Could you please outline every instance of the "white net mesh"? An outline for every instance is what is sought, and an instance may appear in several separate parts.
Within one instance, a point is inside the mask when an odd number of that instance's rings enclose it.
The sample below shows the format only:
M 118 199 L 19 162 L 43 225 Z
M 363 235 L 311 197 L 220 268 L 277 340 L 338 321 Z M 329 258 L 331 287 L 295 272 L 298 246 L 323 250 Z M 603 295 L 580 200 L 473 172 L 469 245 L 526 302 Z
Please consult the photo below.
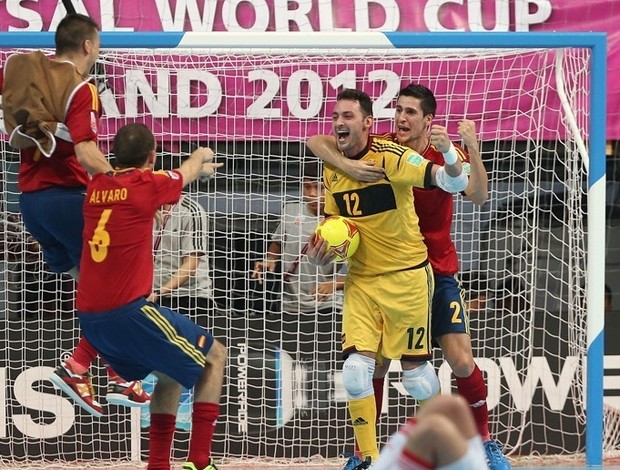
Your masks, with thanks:
M 454 139 L 459 118 L 476 120 L 490 183 L 490 200 L 481 209 L 457 196 L 454 234 L 469 295 L 483 306 L 470 314 L 474 354 L 488 382 L 492 432 L 512 454 L 574 454 L 584 450 L 584 382 L 586 261 L 585 230 L 586 166 L 574 139 L 588 140 L 588 51 L 568 48 L 559 59 L 555 50 L 466 51 L 406 51 L 260 51 L 256 52 L 135 50 L 103 51 L 100 70 L 105 76 L 101 146 L 107 153 L 113 133 L 126 122 L 142 121 L 152 129 L 160 145 L 162 166 L 174 166 L 198 144 L 211 146 L 225 166 L 211 183 L 190 186 L 188 192 L 208 213 L 209 267 L 217 309 L 189 306 L 189 313 L 229 346 L 229 363 L 213 449 L 217 457 L 289 459 L 304 462 L 316 454 L 329 459 L 354 447 L 340 376 L 338 310 L 294 317 L 283 316 L 278 307 L 283 273 L 275 273 L 261 286 L 249 277 L 255 262 L 262 259 L 285 202 L 300 199 L 300 166 L 309 159 L 302 141 L 316 133 L 329 133 L 332 101 L 342 86 L 364 88 L 376 101 L 377 132 L 391 130 L 395 93 L 410 82 L 419 82 L 434 90 L 439 106 L 435 122 L 446 124 Z M 6 315 L 0 324 L 5 340 L 0 348 L 5 398 L 4 433 L 0 442 L 2 462 L 49 460 L 89 462 L 138 459 L 147 435 L 127 411 L 108 405 L 106 417 L 95 421 L 57 395 L 45 379 L 64 352 L 71 350 L 79 334 L 73 309 L 74 282 L 46 272 L 38 251 L 19 223 L 16 182 L 18 156 L 3 141 L 2 288 Z M 398 370 L 390 372 L 379 434 L 384 439 L 414 410 L 415 403 L 401 392 Z M 560 66 L 564 91 L 577 125 L 570 126 L 557 92 L 556 67 Z M 175 442 L 175 457 L 183 459 L 188 445 L 188 424 L 180 423 Z M 445 393 L 450 391 L 450 371 L 437 351 L 435 365 L 439 367 Z M 95 368 L 99 396 L 105 394 L 105 372 Z

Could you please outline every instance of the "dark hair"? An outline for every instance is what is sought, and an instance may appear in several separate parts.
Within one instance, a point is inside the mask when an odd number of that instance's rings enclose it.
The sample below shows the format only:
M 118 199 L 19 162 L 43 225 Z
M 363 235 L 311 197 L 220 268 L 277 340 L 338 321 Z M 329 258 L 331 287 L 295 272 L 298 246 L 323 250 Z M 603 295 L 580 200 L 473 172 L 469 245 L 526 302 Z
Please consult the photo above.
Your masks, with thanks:
M 419 84 L 414 84 L 412 83 L 399 91 L 398 97 L 403 96 L 416 98 L 420 100 L 420 105 L 424 116 L 431 114 L 435 117 L 437 106 L 436 98 L 431 90 L 423 85 Z
M 312 161 L 307 162 L 303 165 L 302 172 L 302 177 L 305 179 L 310 179 L 317 180 L 321 177 L 322 173 L 320 162 L 318 160 Z
M 116 166 L 120 168 L 141 167 L 147 162 L 149 153 L 155 149 L 155 139 L 150 129 L 143 124 L 135 123 L 124 125 L 118 132 L 114 139 L 113 150 L 116 161 Z
M 58 25 L 55 35 L 56 55 L 60 55 L 79 51 L 86 40 L 93 40 L 97 35 L 100 29 L 98 24 L 91 18 L 85 15 L 79 14 L 69 14 L 62 19 Z
M 356 101 L 358 102 L 364 118 L 373 115 L 373 104 L 371 99 L 368 94 L 360 90 L 354 89 L 345 89 L 337 95 L 337 101 L 343 100 Z

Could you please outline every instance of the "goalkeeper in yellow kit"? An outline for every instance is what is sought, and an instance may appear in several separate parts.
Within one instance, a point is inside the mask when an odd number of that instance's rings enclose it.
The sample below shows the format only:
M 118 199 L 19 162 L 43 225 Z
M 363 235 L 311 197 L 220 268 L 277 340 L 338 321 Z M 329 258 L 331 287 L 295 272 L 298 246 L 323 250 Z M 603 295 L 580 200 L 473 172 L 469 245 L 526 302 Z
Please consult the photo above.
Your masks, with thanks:
M 339 94 L 332 115 L 332 126 L 339 150 L 348 158 L 371 161 L 385 169 L 385 178 L 375 182 L 358 182 L 332 166 L 325 165 L 323 180 L 326 190 L 325 214 L 350 217 L 360 230 L 361 236 L 360 246 L 349 261 L 348 275 L 345 284 L 342 339 L 344 360 L 343 382 L 348 398 L 351 418 L 363 461 L 357 468 L 367 468 L 378 455 L 375 421 L 377 412 L 373 394 L 372 379 L 377 356 L 401 361 L 403 372 L 403 385 L 412 396 L 419 399 L 427 399 L 439 392 L 439 381 L 428 361 L 430 357 L 430 306 L 433 293 L 433 277 L 414 207 L 412 187 L 426 188 L 434 185 L 454 194 L 463 191 L 467 185 L 468 179 L 453 148 L 445 154 L 446 164 L 443 168 L 427 160 L 411 149 L 370 135 L 373 122 L 372 102 L 367 93 L 347 88 Z M 321 265 L 332 261 L 334 256 L 322 239 L 315 237 L 310 240 L 307 255 L 311 262 Z

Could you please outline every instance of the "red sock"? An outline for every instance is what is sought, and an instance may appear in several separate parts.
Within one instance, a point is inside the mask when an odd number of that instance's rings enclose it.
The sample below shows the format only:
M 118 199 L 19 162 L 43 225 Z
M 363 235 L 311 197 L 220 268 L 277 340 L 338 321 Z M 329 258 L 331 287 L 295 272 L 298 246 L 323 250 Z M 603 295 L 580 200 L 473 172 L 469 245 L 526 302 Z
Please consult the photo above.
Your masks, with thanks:
M 210 461 L 211 444 L 216 420 L 219 416 L 220 410 L 219 403 L 194 402 L 192 413 L 192 425 L 188 461 L 192 462 L 197 468 L 204 468 L 208 466 Z
M 376 408 L 377 411 L 376 416 L 376 423 L 378 424 L 380 418 L 382 406 L 383 399 L 384 385 L 384 377 L 380 378 L 373 378 L 373 386 Z M 357 445 L 357 441 L 355 441 L 354 453 L 357 457 L 361 458 L 361 454 Z
M 176 416 L 167 414 L 151 414 L 150 420 L 149 441 L 150 446 L 147 470 L 171 470 L 170 457 L 172 441 L 175 429 Z
M 91 364 L 95 359 L 99 353 L 95 349 L 85 337 L 81 336 L 79 341 L 70 358 L 66 361 L 72 371 L 73 372 L 80 375 L 84 374 L 89 369 Z
M 459 394 L 465 398 L 469 403 L 479 432 L 484 442 L 490 439 L 490 435 L 488 426 L 489 416 L 487 402 L 487 389 L 481 370 L 476 366 L 468 378 L 456 377 L 456 381 Z

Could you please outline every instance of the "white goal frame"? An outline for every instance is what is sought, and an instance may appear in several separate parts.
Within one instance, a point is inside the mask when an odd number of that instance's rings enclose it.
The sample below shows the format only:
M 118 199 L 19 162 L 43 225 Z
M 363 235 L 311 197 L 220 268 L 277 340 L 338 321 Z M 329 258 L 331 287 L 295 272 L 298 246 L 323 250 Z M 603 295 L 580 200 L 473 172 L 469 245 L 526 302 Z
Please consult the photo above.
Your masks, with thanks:
M 222 33 L 132 33 L 102 32 L 101 37 L 101 49 L 158 48 L 262 49 L 286 48 L 321 49 L 425 48 L 436 49 L 460 48 L 477 49 L 536 49 L 586 48 L 591 50 L 589 110 L 589 141 L 579 144 L 588 172 L 587 211 L 588 215 L 587 306 L 587 380 L 586 464 L 601 466 L 603 459 L 603 374 L 605 255 L 605 194 L 606 96 L 607 50 L 606 33 L 406 33 L 402 32 L 386 33 L 373 32 L 365 33 L 246 33 L 242 34 Z M 54 48 L 53 33 L 33 33 L 12 32 L 0 34 L 0 48 Z

